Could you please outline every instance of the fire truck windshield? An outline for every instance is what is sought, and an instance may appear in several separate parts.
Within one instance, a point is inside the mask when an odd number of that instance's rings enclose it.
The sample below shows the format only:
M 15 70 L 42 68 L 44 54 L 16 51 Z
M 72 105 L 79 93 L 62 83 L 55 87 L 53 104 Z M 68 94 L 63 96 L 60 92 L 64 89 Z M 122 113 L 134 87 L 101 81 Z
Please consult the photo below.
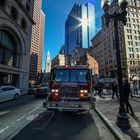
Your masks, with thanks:
M 86 83 L 90 81 L 90 71 L 85 69 L 69 69 L 71 70 L 67 69 L 54 69 L 51 74 L 51 81 L 54 82 L 71 82 L 82 83 Z

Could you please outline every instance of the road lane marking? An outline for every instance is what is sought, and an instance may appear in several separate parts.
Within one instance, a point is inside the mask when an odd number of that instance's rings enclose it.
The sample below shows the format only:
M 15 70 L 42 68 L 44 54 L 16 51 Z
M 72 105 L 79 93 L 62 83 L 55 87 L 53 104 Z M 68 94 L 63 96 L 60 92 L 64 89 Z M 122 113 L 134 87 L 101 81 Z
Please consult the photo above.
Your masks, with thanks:
M 42 106 L 39 106 L 35 108 L 31 111 L 26 114 L 27 115 L 31 114 L 32 113 L 37 110 L 37 109 L 41 107 Z
M 10 127 L 8 124 L 6 127 L 0 130 L 0 135 L 2 133 Z
M 9 113 L 11 111 L 2 111 L 4 112 L 0 112 L 0 115 L 3 115 Z
M 37 110 L 37 109 L 41 107 L 42 106 L 39 106 L 33 109 L 33 110 L 29 112 L 25 115 L 22 116 L 15 121 L 19 121 L 23 119 L 29 115 L 30 114 Z M 13 121 L 12 123 L 11 121 L 11 125 L 8 125 L 0 130 L 0 134 L 4 132 L 10 127 L 11 127 L 11 126 L 16 124 L 17 123 Z M 7 113 L 9 112 L 5 112 L 3 113 Z
M 44 124 L 43 129 L 47 126 L 50 121 L 51 121 L 55 114 L 55 113 L 54 111 L 46 123 Z
M 17 121 L 19 121 L 26 117 L 26 115 L 23 115 L 23 116 L 16 120 Z
M 38 117 L 38 114 L 33 114 L 35 115 L 30 115 L 26 117 L 26 120 L 31 121 Z
M 22 116 L 15 121 L 20 121 L 26 117 L 30 114 L 37 110 L 37 109 L 41 107 L 42 106 L 39 106 L 33 109 L 33 110 L 29 112 L 25 115 Z
M 49 123 L 51 121 L 55 114 L 55 112 L 52 112 L 51 116 L 50 117 L 44 125 L 43 127 L 39 128 L 32 128 L 34 129 L 41 130 L 45 128 Z

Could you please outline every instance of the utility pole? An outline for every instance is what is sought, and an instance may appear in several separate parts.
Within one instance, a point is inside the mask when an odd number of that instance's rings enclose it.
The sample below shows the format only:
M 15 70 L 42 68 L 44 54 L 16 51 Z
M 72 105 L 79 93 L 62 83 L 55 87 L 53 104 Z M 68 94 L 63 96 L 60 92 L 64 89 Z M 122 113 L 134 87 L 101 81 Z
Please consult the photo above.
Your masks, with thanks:
M 126 9 L 128 2 L 125 0 L 122 1 L 120 6 L 121 10 L 121 12 L 117 13 L 119 12 L 114 12 L 113 14 L 109 14 L 109 7 L 110 7 L 108 3 L 108 0 L 106 0 L 106 1 L 103 6 L 104 14 L 105 12 L 104 16 L 106 21 L 106 25 L 108 28 L 110 21 L 110 19 L 113 19 L 114 23 L 115 35 L 115 46 L 116 52 L 117 68 L 118 84 L 119 88 L 120 100 L 120 104 L 119 111 L 117 117 L 117 122 L 116 122 L 119 127 L 123 129 L 129 129 L 130 127 L 130 126 L 127 114 L 126 114 L 124 105 L 125 103 L 125 96 L 123 90 L 122 72 L 121 59 L 120 49 L 119 42 L 118 25 L 119 21 L 120 21 L 125 25 L 126 25 L 127 19 L 126 17 L 127 13 Z

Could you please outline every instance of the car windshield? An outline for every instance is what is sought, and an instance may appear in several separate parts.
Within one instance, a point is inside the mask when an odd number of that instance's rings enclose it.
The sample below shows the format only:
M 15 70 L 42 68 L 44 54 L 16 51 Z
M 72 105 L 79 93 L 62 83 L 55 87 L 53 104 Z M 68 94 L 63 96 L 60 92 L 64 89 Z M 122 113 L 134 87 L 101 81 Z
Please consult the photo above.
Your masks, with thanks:
M 90 72 L 89 70 L 77 69 L 79 70 L 75 69 L 69 69 L 71 70 L 66 69 L 66 70 L 59 69 L 55 70 L 54 69 L 51 75 L 51 81 L 56 82 L 75 82 L 82 83 L 89 82 L 90 80 Z

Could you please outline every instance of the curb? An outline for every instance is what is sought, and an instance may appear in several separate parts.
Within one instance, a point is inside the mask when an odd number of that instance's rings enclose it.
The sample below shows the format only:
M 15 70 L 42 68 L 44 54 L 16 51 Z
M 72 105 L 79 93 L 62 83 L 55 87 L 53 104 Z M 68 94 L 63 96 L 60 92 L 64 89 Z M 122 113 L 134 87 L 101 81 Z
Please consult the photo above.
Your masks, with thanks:
M 140 98 L 132 97 L 134 98 L 129 98 L 129 100 L 136 101 L 136 102 L 140 102 Z M 139 99 L 139 100 L 138 101 L 138 99 Z
M 110 131 L 116 139 L 117 140 L 129 140 L 122 134 L 120 134 L 122 133 L 118 131 L 120 130 L 116 130 L 118 129 L 114 127 L 111 123 L 103 114 L 104 113 L 102 113 L 96 108 L 94 109 L 98 116 L 99 116 L 106 126 Z

